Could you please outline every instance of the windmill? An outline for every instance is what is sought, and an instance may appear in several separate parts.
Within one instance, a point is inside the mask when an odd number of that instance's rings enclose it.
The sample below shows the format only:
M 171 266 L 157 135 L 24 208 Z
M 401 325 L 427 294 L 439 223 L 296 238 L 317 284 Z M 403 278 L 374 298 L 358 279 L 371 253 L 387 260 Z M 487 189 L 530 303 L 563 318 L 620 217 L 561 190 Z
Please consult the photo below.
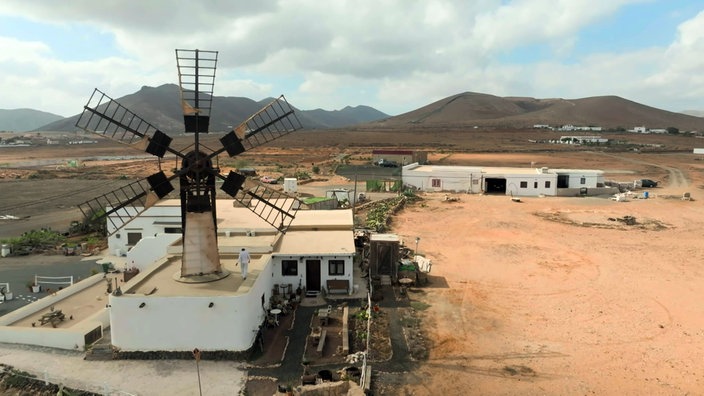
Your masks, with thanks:
M 181 163 L 171 176 L 162 171 L 78 205 L 85 218 L 91 220 L 106 218 L 111 222 L 113 233 L 173 191 L 172 181 L 178 179 L 181 211 L 183 256 L 180 273 L 175 278 L 185 282 L 205 282 L 220 279 L 229 274 L 220 265 L 217 240 L 216 195 L 216 179 L 222 180 L 222 190 L 281 232 L 285 232 L 300 205 L 296 199 L 261 184 L 253 182 L 234 170 L 224 176 L 214 163 L 222 153 L 233 157 L 301 128 L 301 123 L 283 95 L 277 98 L 219 139 L 221 146 L 216 149 L 210 149 L 200 142 L 200 134 L 208 133 L 218 51 L 175 49 L 185 132 L 194 135 L 194 143 L 181 151 L 172 147 L 172 138 L 96 88 L 75 125 L 81 129 L 142 150 L 161 159 L 168 153 Z

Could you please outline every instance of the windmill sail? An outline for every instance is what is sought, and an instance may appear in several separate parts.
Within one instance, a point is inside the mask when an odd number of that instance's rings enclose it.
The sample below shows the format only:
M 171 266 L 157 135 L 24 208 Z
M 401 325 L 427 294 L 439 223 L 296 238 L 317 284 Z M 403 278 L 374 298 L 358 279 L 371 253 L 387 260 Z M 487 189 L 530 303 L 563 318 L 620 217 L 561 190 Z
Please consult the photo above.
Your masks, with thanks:
M 96 88 L 93 93 L 76 123 L 76 126 L 88 132 L 103 136 L 117 142 L 131 146 L 162 158 L 167 151 L 180 156 L 179 152 L 170 148 L 172 138 L 125 107 L 101 91 Z
M 236 201 L 253 212 L 269 224 L 276 228 L 284 233 L 295 217 L 295 214 L 302 204 L 299 200 L 279 191 L 258 183 L 249 182 L 245 188 L 240 189 L 233 196 Z
M 82 213 L 86 222 L 93 222 L 105 218 L 107 219 L 107 234 L 111 235 L 152 206 L 161 198 L 151 186 L 149 178 L 144 178 L 80 204 L 78 206 Z M 160 186 L 158 191 L 162 191 Z
M 180 92 L 181 105 L 184 117 L 185 132 L 208 133 L 210 112 L 211 111 L 218 51 L 176 49 L 176 55 Z
M 302 128 L 300 121 L 292 108 L 283 95 L 281 95 L 249 118 L 220 139 L 224 147 L 210 155 L 215 156 L 225 151 L 232 157 L 272 141 Z
M 181 151 L 171 147 L 172 138 L 96 88 L 76 124 L 79 128 L 147 152 L 161 158 L 168 152 L 180 159 L 180 168 L 169 177 L 162 171 L 80 205 L 87 219 L 107 216 L 110 222 L 108 230 L 114 232 L 175 189 L 170 182 L 178 177 L 181 206 L 182 238 L 183 253 L 180 280 L 186 282 L 196 281 L 201 282 L 216 280 L 228 275 L 222 270 L 218 252 L 215 178 L 224 179 L 222 190 L 281 232 L 285 232 L 302 203 L 294 198 L 258 183 L 253 183 L 240 174 L 231 171 L 225 178 L 214 164 L 218 155 L 225 152 L 232 157 L 262 145 L 303 127 L 293 109 L 282 95 L 243 122 L 220 140 L 222 148 L 212 149 L 200 144 L 199 133 L 208 133 L 218 52 L 210 51 L 176 49 L 176 56 L 185 133 L 193 133 L 194 143 Z

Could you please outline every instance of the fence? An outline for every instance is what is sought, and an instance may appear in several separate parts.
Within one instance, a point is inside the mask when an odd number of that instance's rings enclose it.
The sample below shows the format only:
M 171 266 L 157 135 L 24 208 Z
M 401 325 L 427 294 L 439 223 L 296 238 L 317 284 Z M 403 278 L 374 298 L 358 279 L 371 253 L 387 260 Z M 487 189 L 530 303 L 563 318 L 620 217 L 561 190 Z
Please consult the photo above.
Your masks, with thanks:
M 43 284 L 62 285 L 69 286 L 73 285 L 74 281 L 74 276 L 65 276 L 55 277 L 43 276 L 35 275 L 34 284 L 40 286 Z

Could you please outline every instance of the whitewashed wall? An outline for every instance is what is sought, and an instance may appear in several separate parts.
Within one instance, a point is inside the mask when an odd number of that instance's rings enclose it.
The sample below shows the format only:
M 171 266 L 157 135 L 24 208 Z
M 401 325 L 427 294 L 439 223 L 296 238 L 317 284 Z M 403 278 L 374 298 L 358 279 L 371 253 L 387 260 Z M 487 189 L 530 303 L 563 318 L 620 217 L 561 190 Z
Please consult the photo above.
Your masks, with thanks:
M 142 271 L 153 263 L 167 255 L 167 248 L 172 245 L 183 236 L 180 234 L 157 234 L 157 236 L 146 236 L 127 252 L 126 259 L 126 265 L 136 267 Z
M 568 188 L 593 188 L 597 187 L 597 183 L 602 183 L 603 186 L 604 179 L 603 172 L 599 171 L 581 170 L 576 171 L 564 172 L 555 171 L 559 175 L 569 175 L 568 184 Z M 581 184 L 581 178 L 584 177 L 585 184 Z
M 259 275 L 248 293 L 241 295 L 201 297 L 164 297 L 124 294 L 120 296 L 110 296 L 110 311 L 112 344 L 125 351 L 148 351 L 152 350 L 171 351 L 191 351 L 195 348 L 205 351 L 215 351 L 219 350 L 240 351 L 248 349 L 253 344 L 259 325 L 263 322 L 265 313 L 260 302 L 263 294 L 267 303 L 271 295 L 271 287 L 273 283 L 271 275 L 271 263 Z M 140 303 L 145 303 L 144 308 L 139 308 Z M 213 307 L 208 307 L 212 301 Z
M 303 287 L 306 287 L 306 259 L 312 259 L 321 260 L 321 285 L 325 287 L 327 279 L 347 279 L 350 284 L 350 293 L 352 293 L 353 283 L 354 255 L 315 256 L 275 256 L 272 258 L 273 266 L 273 284 L 292 284 L 292 288 L 294 292 L 298 288 L 299 284 Z M 329 275 L 329 259 L 344 260 L 345 271 L 343 275 Z M 282 260 L 296 260 L 298 264 L 296 276 L 284 276 L 282 273 Z
M 541 195 L 552 196 L 556 195 L 557 189 L 557 178 L 555 174 L 543 174 L 537 173 L 532 175 L 502 175 L 506 180 L 506 194 L 514 196 L 537 196 Z M 521 188 L 521 182 L 526 182 L 526 188 Z M 549 182 L 550 187 L 545 187 L 545 182 Z
M 65 299 L 94 285 L 99 282 L 103 282 L 103 274 L 97 274 L 58 291 L 53 295 L 47 296 L 33 303 L 20 308 L 0 317 L 0 342 L 32 345 L 71 350 L 83 350 L 85 343 L 84 338 L 87 333 L 98 327 L 106 328 L 110 326 L 109 316 L 106 310 L 102 310 L 91 316 L 68 328 L 38 328 L 14 326 L 9 326 L 13 323 L 35 314 Z
M 108 244 L 112 254 L 119 253 L 115 255 L 125 255 L 131 248 L 128 244 L 127 234 L 131 232 L 140 232 L 143 238 L 157 235 L 163 233 L 166 227 L 181 227 L 181 218 L 180 207 L 176 206 L 154 206 L 148 209 L 149 216 L 141 216 L 133 219 L 120 229 L 119 216 L 125 218 L 129 218 L 134 215 L 133 209 L 124 208 L 109 217 L 113 220 L 107 222 Z M 112 222 L 115 222 L 117 227 L 113 227 Z
M 402 177 L 404 185 L 412 186 L 422 191 L 444 191 L 461 192 L 478 193 L 481 189 L 480 183 L 473 183 L 473 180 L 481 180 L 481 168 L 475 167 L 449 166 L 425 166 L 421 167 L 417 164 L 411 164 L 402 168 Z M 434 187 L 433 184 L 433 179 L 439 180 L 439 185 Z

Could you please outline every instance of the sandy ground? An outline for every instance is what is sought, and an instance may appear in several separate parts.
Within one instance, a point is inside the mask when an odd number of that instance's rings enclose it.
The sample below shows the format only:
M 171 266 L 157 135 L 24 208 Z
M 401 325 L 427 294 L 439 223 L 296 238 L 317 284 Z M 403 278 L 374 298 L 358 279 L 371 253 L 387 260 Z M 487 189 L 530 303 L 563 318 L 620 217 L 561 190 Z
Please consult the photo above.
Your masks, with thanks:
M 433 260 L 431 285 L 419 298 L 431 305 L 424 313 L 424 328 L 432 342 L 430 359 L 408 378 L 400 394 L 426 395 L 477 394 L 507 395 L 542 394 L 701 394 L 704 389 L 704 307 L 701 303 L 701 286 L 704 279 L 704 209 L 700 175 L 685 166 L 657 165 L 655 170 L 666 171 L 671 185 L 651 191 L 651 198 L 619 202 L 601 198 L 523 198 L 519 204 L 504 196 L 461 195 L 460 203 L 443 202 L 441 194 L 424 196 L 423 203 L 405 209 L 394 221 L 393 229 L 412 245 L 416 236 L 421 236 L 419 251 Z M 694 201 L 667 198 L 691 190 Z M 631 226 L 611 219 L 634 216 L 638 224 Z M 639 160 L 653 165 L 654 158 Z

